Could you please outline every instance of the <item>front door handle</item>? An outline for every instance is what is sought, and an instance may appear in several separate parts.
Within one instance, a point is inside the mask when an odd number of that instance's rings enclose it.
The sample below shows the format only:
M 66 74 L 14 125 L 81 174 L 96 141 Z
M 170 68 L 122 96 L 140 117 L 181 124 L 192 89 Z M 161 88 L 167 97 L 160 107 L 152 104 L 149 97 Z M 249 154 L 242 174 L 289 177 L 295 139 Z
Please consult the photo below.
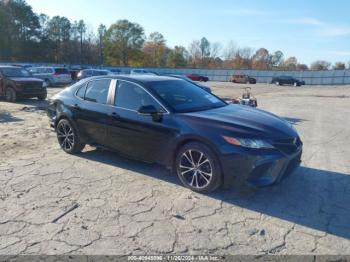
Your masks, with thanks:
M 121 118 L 120 117 L 119 114 L 118 114 L 115 112 L 114 112 L 110 114 L 111 117 L 117 119 Z

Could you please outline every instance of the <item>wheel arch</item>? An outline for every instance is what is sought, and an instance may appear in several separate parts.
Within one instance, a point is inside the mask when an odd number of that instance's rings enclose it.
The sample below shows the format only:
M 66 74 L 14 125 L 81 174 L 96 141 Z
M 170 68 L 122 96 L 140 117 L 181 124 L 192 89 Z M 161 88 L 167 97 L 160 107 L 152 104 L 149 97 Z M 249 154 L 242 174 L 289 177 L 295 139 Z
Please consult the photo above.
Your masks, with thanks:
M 188 136 L 190 137 L 185 137 L 178 141 L 175 146 L 173 152 L 171 156 L 170 163 L 171 168 L 174 170 L 174 166 L 176 162 L 176 157 L 180 149 L 187 144 L 195 142 L 204 144 L 206 146 L 213 152 L 217 159 L 220 166 L 221 171 L 222 169 L 222 164 L 220 160 L 219 153 L 214 144 L 212 143 L 208 140 L 204 138 L 197 136 Z

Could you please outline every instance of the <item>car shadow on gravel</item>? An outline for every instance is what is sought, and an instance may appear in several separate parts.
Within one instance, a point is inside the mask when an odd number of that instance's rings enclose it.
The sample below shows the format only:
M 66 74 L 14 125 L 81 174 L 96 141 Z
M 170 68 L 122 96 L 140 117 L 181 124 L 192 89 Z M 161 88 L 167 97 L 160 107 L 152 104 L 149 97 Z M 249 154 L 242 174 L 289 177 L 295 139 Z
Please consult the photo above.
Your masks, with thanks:
M 297 118 L 287 117 L 283 117 L 283 119 L 287 121 L 293 125 L 298 125 L 304 122 L 308 121 L 308 120 Z
M 49 104 L 49 101 L 47 100 L 28 99 L 27 99 L 21 99 L 17 101 L 16 104 L 25 106 L 26 107 L 32 107 L 44 109 L 45 111 Z
M 302 231 L 306 231 L 310 229 L 319 231 L 322 234 L 327 233 L 348 239 L 350 239 L 350 174 L 339 173 L 325 170 L 321 170 L 302 166 L 297 169 L 286 179 L 280 184 L 265 188 L 255 189 L 244 187 L 227 190 L 222 189 L 206 196 L 222 201 L 226 204 L 237 206 L 263 214 L 267 216 L 287 221 L 303 227 Z M 121 168 L 167 182 L 177 186 L 181 186 L 178 178 L 162 166 L 154 164 L 149 164 L 125 158 L 115 153 L 103 150 L 92 150 L 77 155 L 83 158 Z
M 282 183 L 269 187 L 252 190 L 242 190 L 214 192 L 210 196 L 230 204 L 261 213 L 268 216 L 284 220 L 307 228 L 334 235 L 343 238 L 350 239 L 350 174 L 340 173 L 301 166 L 297 169 L 286 179 Z
M 11 113 L 5 112 L 0 112 L 0 124 L 5 123 L 20 122 L 24 120 L 13 116 Z

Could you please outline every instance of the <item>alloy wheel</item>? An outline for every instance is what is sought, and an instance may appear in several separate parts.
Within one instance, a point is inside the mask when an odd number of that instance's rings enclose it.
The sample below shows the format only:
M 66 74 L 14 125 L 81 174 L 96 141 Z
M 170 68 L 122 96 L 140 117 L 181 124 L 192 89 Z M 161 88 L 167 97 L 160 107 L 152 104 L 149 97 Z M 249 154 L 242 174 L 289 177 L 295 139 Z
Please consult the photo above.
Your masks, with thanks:
M 188 150 L 182 154 L 180 162 L 180 169 L 181 175 L 191 188 L 200 189 L 206 188 L 210 184 L 213 177 L 213 171 L 212 164 L 210 160 L 204 153 L 197 150 Z
M 75 141 L 75 137 L 74 132 L 71 126 L 68 124 L 64 122 L 61 123 L 60 122 L 57 128 L 57 135 L 60 146 L 66 151 L 70 151 L 74 146 Z

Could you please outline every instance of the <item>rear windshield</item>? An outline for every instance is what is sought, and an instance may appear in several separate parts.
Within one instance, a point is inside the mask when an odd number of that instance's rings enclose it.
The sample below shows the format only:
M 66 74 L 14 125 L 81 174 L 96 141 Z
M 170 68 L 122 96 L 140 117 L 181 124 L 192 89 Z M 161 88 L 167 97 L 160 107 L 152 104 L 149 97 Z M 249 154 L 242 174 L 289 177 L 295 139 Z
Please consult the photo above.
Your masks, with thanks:
M 55 68 L 55 73 L 58 74 L 70 74 L 68 70 L 64 68 Z

